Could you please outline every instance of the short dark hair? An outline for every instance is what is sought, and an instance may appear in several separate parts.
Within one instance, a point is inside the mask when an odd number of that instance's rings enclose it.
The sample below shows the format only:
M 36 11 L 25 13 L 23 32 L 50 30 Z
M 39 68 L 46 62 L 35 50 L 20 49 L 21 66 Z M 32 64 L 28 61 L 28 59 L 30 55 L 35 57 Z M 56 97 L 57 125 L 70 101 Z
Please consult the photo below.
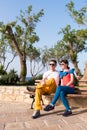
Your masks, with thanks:
M 53 63 L 57 64 L 57 61 L 54 59 L 50 59 L 49 62 L 55 62 Z

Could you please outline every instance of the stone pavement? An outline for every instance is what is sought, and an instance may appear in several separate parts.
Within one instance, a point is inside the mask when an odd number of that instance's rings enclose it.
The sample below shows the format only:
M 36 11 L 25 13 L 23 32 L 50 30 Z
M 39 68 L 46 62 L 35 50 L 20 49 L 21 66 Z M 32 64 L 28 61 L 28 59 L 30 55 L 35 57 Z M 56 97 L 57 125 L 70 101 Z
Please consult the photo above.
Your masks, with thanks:
M 64 107 L 62 105 L 58 106 L 56 106 L 54 110 L 50 112 L 46 112 L 42 110 L 41 112 L 42 116 L 40 118 L 36 119 L 32 119 L 31 116 L 34 110 L 30 109 L 30 105 L 26 103 L 20 103 L 4 102 L 0 102 L 0 130 L 74 130 L 87 130 L 87 108 L 78 108 L 76 107 L 72 108 L 73 114 L 71 116 L 67 117 L 63 117 L 62 114 L 64 111 Z

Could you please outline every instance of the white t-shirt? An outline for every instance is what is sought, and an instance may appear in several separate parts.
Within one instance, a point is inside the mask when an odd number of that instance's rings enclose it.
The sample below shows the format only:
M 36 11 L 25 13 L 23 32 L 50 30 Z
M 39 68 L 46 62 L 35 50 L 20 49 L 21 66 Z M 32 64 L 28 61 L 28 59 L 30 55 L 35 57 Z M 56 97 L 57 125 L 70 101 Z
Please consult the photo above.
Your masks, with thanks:
M 59 74 L 57 70 L 53 71 L 50 70 L 48 71 L 43 74 L 43 80 L 44 78 L 51 79 L 49 78 L 54 78 L 57 86 L 58 86 L 59 82 Z

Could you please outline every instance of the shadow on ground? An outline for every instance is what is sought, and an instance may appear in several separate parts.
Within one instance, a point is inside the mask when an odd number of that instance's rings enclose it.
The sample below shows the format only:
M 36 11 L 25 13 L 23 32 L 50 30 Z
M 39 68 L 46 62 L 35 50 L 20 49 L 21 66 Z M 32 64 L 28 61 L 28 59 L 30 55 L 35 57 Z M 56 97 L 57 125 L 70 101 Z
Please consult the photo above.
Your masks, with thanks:
M 69 116 L 74 116 L 80 114 L 87 113 L 87 108 L 86 108 L 83 110 L 84 109 L 80 110 L 79 111 L 79 107 L 73 107 L 72 110 L 72 115 Z M 49 115 L 57 114 L 58 115 L 62 115 L 63 114 L 65 110 L 56 110 L 58 111 L 54 110 L 56 111 L 53 110 L 48 112 L 45 111 L 45 113 L 41 114 L 41 117 Z

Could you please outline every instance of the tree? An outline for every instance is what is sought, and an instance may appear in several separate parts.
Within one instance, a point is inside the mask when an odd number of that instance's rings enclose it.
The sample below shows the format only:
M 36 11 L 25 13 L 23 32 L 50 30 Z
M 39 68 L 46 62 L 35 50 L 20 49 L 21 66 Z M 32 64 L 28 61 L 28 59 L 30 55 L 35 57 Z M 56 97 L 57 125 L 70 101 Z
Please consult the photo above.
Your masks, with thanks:
M 61 40 L 57 42 L 58 43 L 54 45 L 54 49 L 53 47 L 55 53 L 54 54 L 54 55 L 59 63 L 61 60 L 62 59 L 69 59 L 69 54 L 67 52 L 66 46 L 62 40 Z
M 71 1 L 65 6 L 68 8 L 69 13 L 72 18 L 74 18 L 74 19 L 78 24 L 83 25 L 87 25 L 87 6 L 82 7 L 80 10 L 76 10 L 75 7 L 74 3 L 75 2 Z
M 34 78 L 43 70 L 45 66 L 45 61 L 43 64 L 42 59 L 40 49 L 36 49 L 36 47 L 34 47 L 31 45 L 27 52 L 27 56 L 30 62 L 30 71 L 32 78 Z
M 48 70 L 48 64 L 50 59 L 56 59 L 59 63 L 61 59 L 66 58 L 68 59 L 69 57 L 67 52 L 65 48 L 64 42 L 60 41 L 58 41 L 57 44 L 56 43 L 53 47 L 49 48 L 48 48 L 46 45 L 42 51 L 43 52 L 42 61 L 46 64 L 45 67 L 46 65 Z
M 51 49 L 53 48 L 48 48 L 46 45 L 42 51 L 43 53 L 42 60 L 44 63 L 48 63 L 50 58 L 52 58 L 52 53 L 54 57 L 54 50 Z
M 0 44 L 0 63 L 4 68 L 4 69 L 6 72 L 10 64 L 14 59 L 16 57 L 16 53 L 14 53 L 10 50 L 9 46 L 5 43 L 5 39 L 4 39 L 3 35 L 1 35 Z M 7 59 L 6 53 L 14 54 L 13 55 L 12 59 L 10 59 L 10 60 L 7 64 L 6 66 L 6 57 Z
M 72 26 L 68 25 L 64 28 L 63 27 L 59 33 L 60 34 L 62 34 L 63 38 L 62 36 L 62 40 L 58 41 L 57 44 L 53 45 L 55 46 L 49 49 L 45 49 L 44 57 L 46 61 L 51 57 L 56 58 L 59 63 L 61 59 L 68 59 L 73 63 L 75 70 L 76 74 L 80 76 L 81 76 L 81 74 L 80 70 L 78 66 L 78 53 L 79 53 L 86 50 L 87 41 L 86 43 L 87 37 L 87 29 L 83 29 L 79 30 L 71 29 L 71 27 Z
M 65 28 L 61 29 L 60 33 L 64 34 L 63 35 L 62 41 L 63 45 L 62 45 L 64 48 L 66 52 L 69 56 L 71 61 L 72 61 L 73 64 L 77 75 L 81 76 L 81 73 L 78 67 L 78 53 L 79 53 L 85 50 L 86 49 L 87 41 L 86 43 L 87 37 L 87 29 L 83 29 L 79 30 L 71 29 L 71 26 L 69 25 L 68 24 Z
M 77 22 L 79 25 L 84 25 L 87 26 L 87 6 L 86 5 L 81 8 L 81 9 L 78 10 L 75 9 L 75 5 L 73 1 L 69 2 L 66 6 L 68 9 L 70 15 L 75 20 L 75 22 Z M 77 31 L 78 36 L 80 38 L 81 35 L 81 39 L 84 39 L 85 38 L 85 42 L 84 42 L 84 40 L 83 40 L 83 43 L 86 43 L 86 40 L 87 40 L 86 36 L 87 37 L 87 32 L 85 31 L 86 29 L 84 29 L 84 31 L 81 30 L 80 31 Z M 87 51 L 87 47 L 85 46 L 85 48 L 84 48 L 84 44 L 82 45 L 82 50 L 84 50 Z M 84 35 L 84 36 L 83 36 Z M 85 45 L 86 45 L 86 44 Z
M 37 22 L 41 21 L 40 20 L 40 16 L 41 18 L 44 13 L 43 14 L 43 9 L 38 12 L 37 14 L 33 14 L 32 11 L 32 6 L 28 6 L 28 8 L 24 13 L 21 9 L 20 14 L 20 15 L 21 16 L 17 17 L 17 21 L 12 22 L 7 24 L 5 24 L 1 22 L 0 25 L 0 31 L 4 38 L 7 43 L 14 52 L 16 52 L 19 57 L 20 61 L 20 81 L 24 81 L 27 73 L 26 60 L 26 53 L 30 46 L 31 45 L 35 44 L 34 43 L 39 41 L 39 38 L 36 33 L 35 30 Z
M 4 44 L 4 40 L 2 39 L 0 39 L 0 64 L 4 66 L 5 61 L 6 57 L 6 50 L 7 46 Z
M 42 50 L 42 62 L 48 70 L 48 64 L 50 59 L 56 59 L 55 51 L 53 47 L 51 48 L 46 47 L 48 46 L 44 46 L 44 48 Z

